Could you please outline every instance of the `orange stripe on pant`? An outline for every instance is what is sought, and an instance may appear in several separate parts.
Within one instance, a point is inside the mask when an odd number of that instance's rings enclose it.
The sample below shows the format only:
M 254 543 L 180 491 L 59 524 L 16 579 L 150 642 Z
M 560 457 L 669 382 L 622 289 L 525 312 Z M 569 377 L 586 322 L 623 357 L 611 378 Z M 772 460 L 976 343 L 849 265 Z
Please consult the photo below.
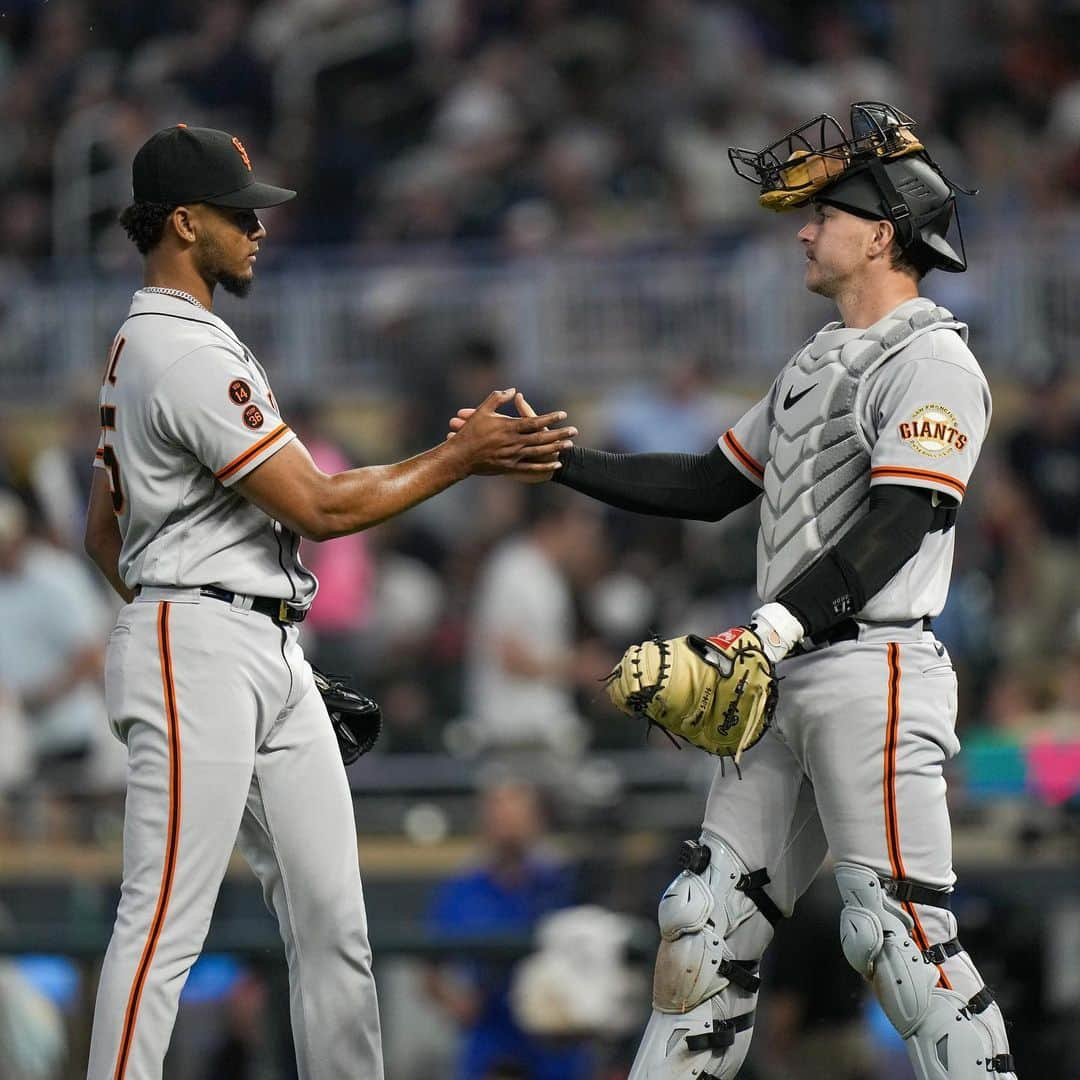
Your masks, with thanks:
M 888 699 L 883 788 L 887 846 L 892 876 L 897 879 L 906 879 L 906 874 L 901 852 L 900 835 L 896 794 L 896 760 L 899 737 L 901 662 L 898 643 L 889 643 L 887 647 L 888 657 Z M 913 937 L 920 950 L 925 951 L 930 944 L 913 902 L 903 902 L 903 906 L 913 921 Z M 938 965 L 940 986 L 951 990 L 951 985 L 942 967 Z
M 181 817 L 181 755 L 178 714 L 172 664 L 169 625 L 170 604 L 162 601 L 158 608 L 158 640 L 169 754 L 169 807 L 165 853 L 158 899 L 148 936 L 132 985 L 125 1014 L 115 1072 L 113 1080 L 122 1080 L 125 1074 L 131 1050 L 141 997 L 165 921 L 175 874 Z

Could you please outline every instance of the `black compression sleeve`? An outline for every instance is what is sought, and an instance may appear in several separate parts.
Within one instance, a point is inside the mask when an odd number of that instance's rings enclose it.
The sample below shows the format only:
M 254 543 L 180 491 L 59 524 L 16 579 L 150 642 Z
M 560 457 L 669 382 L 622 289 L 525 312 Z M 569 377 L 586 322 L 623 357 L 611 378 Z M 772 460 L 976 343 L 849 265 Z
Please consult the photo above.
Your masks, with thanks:
M 639 513 L 687 519 L 717 521 L 760 495 L 760 489 L 736 470 L 717 445 L 707 454 L 650 453 L 646 454 L 616 454 L 576 447 L 561 454 L 562 468 L 554 474 L 556 481 L 613 506 Z
M 954 511 L 933 507 L 929 490 L 896 485 L 879 485 L 871 488 L 869 512 L 861 519 L 831 548 L 780 593 L 776 598 L 793 612 L 811 635 L 823 631 L 858 612 L 897 572 L 918 550 L 927 532 L 950 524 Z

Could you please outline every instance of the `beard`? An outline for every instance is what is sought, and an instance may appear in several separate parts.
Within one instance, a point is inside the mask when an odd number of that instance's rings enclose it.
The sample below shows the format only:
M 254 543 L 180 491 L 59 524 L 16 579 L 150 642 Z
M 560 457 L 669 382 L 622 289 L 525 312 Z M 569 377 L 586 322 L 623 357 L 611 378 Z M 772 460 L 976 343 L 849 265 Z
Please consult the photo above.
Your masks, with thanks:
M 242 298 L 249 293 L 254 283 L 254 271 L 250 272 L 247 276 L 239 276 L 225 269 L 226 256 L 223 250 L 206 234 L 202 234 L 198 241 L 198 261 L 200 274 L 210 287 L 220 284 L 225 291 L 232 295 Z
M 254 283 L 254 274 L 244 278 L 219 270 L 216 275 L 216 283 L 221 285 L 226 292 L 240 298 L 245 297 L 250 291 Z

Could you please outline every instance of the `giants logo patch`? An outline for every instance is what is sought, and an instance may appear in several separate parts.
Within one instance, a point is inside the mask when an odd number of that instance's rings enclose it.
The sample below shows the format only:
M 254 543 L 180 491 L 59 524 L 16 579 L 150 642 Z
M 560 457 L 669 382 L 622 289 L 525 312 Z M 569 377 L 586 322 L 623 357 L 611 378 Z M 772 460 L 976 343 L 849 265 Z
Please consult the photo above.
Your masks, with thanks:
M 942 404 L 927 404 L 919 408 L 913 413 L 910 421 L 901 422 L 898 427 L 899 437 L 917 452 L 930 458 L 942 458 L 953 452 L 963 450 L 969 437 L 958 429 L 956 416 Z
M 247 406 L 243 413 L 243 418 L 244 422 L 249 428 L 256 429 L 260 428 L 264 422 L 264 415 L 256 404 L 252 404 Z

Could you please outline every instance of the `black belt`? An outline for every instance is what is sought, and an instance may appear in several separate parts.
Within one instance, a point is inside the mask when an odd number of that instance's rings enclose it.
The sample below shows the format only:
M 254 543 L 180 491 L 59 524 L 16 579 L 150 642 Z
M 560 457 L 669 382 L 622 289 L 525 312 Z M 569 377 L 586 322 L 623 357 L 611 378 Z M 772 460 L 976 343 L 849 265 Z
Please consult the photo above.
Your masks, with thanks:
M 857 640 L 860 632 L 860 624 L 854 619 L 848 618 L 825 630 L 811 635 L 810 639 L 816 647 L 823 647 L 850 640 Z M 932 630 L 932 619 L 928 616 L 924 616 L 922 620 L 922 630 L 927 631 Z M 808 651 L 797 645 L 790 655 L 797 655 L 801 652 Z
M 280 624 L 300 623 L 306 618 L 309 609 L 293 605 L 283 599 L 264 597 L 254 597 L 250 610 L 267 616 Z M 199 591 L 201 595 L 232 604 L 238 595 L 233 592 L 213 586 L 202 586 Z

